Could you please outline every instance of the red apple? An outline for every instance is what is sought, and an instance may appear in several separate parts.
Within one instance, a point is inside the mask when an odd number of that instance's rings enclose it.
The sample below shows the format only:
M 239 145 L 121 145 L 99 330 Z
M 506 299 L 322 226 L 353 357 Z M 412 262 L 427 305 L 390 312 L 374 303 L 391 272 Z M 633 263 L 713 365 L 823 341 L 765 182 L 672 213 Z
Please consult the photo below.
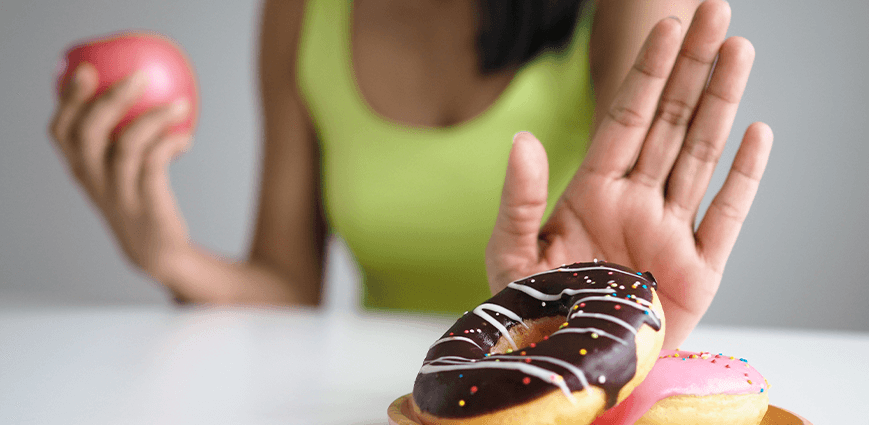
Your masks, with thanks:
M 113 138 L 117 137 L 123 128 L 140 115 L 151 108 L 171 102 L 182 97 L 187 98 L 191 106 L 189 116 L 187 120 L 171 127 L 169 134 L 192 133 L 198 118 L 198 86 L 191 62 L 180 46 L 168 37 L 154 32 L 123 32 L 84 41 L 69 48 L 59 68 L 56 88 L 59 94 L 68 82 L 78 65 L 85 61 L 95 67 L 98 73 L 99 81 L 95 96 L 105 92 L 113 84 L 140 69 L 146 69 L 150 80 L 144 93 L 129 110 L 112 133 Z

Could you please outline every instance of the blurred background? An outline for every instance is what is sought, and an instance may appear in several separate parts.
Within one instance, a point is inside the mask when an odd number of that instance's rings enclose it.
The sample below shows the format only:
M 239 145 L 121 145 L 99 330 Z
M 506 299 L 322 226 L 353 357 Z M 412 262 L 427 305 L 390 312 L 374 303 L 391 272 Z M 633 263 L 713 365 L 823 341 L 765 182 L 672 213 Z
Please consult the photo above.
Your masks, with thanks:
M 171 36 L 184 46 L 196 67 L 201 89 L 201 115 L 193 149 L 171 167 L 172 184 L 194 240 L 228 257 L 245 256 L 255 212 L 261 137 L 255 63 L 260 2 L 188 0 L 184 1 L 9 0 L 0 5 L 0 217 L 0 308 L 26 305 L 60 306 L 169 304 L 167 292 L 129 266 L 97 214 L 70 177 L 48 135 L 47 126 L 55 105 L 54 78 L 61 54 L 74 41 L 124 29 L 151 29 Z M 775 131 L 775 145 L 760 190 L 727 266 L 721 289 L 702 323 L 747 326 L 869 331 L 867 260 L 869 256 L 869 169 L 864 165 L 869 155 L 869 26 L 865 26 L 869 2 L 854 0 L 821 3 L 804 0 L 731 0 L 733 16 L 729 34 L 749 38 L 757 50 L 756 62 L 727 147 L 702 210 L 722 183 L 746 127 L 754 121 L 766 121 Z M 359 277 L 351 255 L 338 239 L 332 239 L 329 261 L 326 309 L 358 309 Z

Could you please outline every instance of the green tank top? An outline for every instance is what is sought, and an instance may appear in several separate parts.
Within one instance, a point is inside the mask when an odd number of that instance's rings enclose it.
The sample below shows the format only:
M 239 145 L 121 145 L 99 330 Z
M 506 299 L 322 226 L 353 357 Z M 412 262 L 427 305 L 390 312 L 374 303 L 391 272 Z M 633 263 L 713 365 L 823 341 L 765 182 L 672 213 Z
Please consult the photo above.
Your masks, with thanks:
M 470 309 L 491 296 L 485 270 L 485 249 L 496 218 L 513 134 L 530 130 L 543 144 L 548 154 L 550 178 L 547 216 L 581 163 L 587 147 L 593 117 L 594 103 L 588 65 L 587 48 L 593 10 L 586 8 L 569 46 L 560 53 L 545 53 L 523 66 L 497 100 L 479 116 L 454 126 L 439 128 L 419 128 L 389 121 L 369 108 L 358 90 L 352 68 L 350 32 L 351 1 L 311 0 L 307 2 L 298 55 L 298 81 L 320 143 L 322 195 L 330 231 L 338 233 L 347 243 L 363 274 L 363 304 L 366 308 L 458 313 Z

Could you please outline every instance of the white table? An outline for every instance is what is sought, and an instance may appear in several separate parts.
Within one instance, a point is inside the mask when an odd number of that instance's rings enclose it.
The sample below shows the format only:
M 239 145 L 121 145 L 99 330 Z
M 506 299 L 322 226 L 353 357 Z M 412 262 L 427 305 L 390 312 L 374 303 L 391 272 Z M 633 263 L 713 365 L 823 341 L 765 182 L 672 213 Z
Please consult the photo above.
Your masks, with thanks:
M 165 306 L 130 308 L 29 308 L 0 310 L 0 423 L 175 424 L 221 423 L 242 424 L 386 424 L 386 408 L 395 398 L 410 392 L 417 371 L 428 347 L 455 319 L 379 313 L 354 314 L 294 309 L 205 308 L 177 309 Z M 722 352 L 745 358 L 768 378 L 772 403 L 800 414 L 816 424 L 869 424 L 869 404 L 865 401 L 869 379 L 869 334 L 744 329 L 706 326 L 698 328 L 682 349 Z

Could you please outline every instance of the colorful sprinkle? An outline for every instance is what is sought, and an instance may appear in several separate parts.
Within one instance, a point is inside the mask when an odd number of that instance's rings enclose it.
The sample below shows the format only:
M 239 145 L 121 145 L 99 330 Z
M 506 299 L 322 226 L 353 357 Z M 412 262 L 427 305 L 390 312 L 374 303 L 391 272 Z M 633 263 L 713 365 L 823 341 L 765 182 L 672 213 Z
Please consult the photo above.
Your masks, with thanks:
M 463 407 L 466 404 L 464 400 L 459 400 L 458 404 Z
M 470 389 L 470 393 L 473 394 L 474 394 L 478 391 L 478 387 L 476 386 L 472 386 Z
M 618 310 L 622 309 L 621 308 L 621 306 L 617 304 L 616 306 L 615 304 L 615 309 Z
M 585 355 L 587 354 L 587 350 L 584 348 L 579 350 L 579 353 L 584 356 Z
M 529 384 L 531 380 L 530 377 L 525 376 L 527 377 L 523 378 L 523 384 L 527 385 Z
M 528 345 L 532 348 L 536 347 L 536 343 L 531 343 Z
M 600 376 L 598 379 L 598 381 L 600 384 L 604 384 L 606 381 L 606 380 L 605 376 Z
M 596 333 L 592 333 L 591 336 L 592 339 L 596 339 L 600 336 Z

